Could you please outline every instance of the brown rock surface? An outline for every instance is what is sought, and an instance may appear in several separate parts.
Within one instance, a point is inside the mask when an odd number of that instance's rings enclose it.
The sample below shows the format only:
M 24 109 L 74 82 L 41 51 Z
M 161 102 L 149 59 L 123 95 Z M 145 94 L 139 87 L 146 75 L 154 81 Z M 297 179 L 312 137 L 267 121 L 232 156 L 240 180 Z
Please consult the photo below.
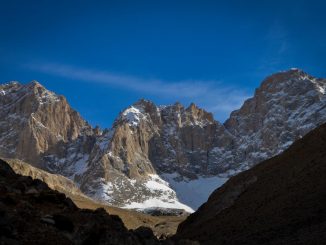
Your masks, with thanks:
M 80 116 L 77 112 L 70 108 L 66 100 L 63 96 L 59 96 L 47 90 L 39 82 L 33 81 L 23 86 L 17 82 L 13 82 L 0 86 L 1 90 L 6 91 L 0 98 L 0 104 L 1 128 L 2 136 L 0 151 L 0 156 L 11 158 L 17 158 L 32 163 L 36 166 L 46 169 L 46 166 L 42 166 L 41 155 L 46 152 L 49 154 L 54 152 L 56 153 L 60 152 L 58 145 L 61 143 L 71 141 L 83 134 L 92 134 L 91 128 Z
M 63 176 L 49 173 L 45 171 L 32 166 L 27 163 L 17 159 L 2 159 L 7 162 L 15 173 L 20 175 L 33 177 L 33 179 L 37 179 L 42 181 L 48 185 L 52 190 L 55 190 L 65 194 L 68 196 L 78 196 L 86 198 L 86 197 L 80 190 L 72 180 L 68 179 Z

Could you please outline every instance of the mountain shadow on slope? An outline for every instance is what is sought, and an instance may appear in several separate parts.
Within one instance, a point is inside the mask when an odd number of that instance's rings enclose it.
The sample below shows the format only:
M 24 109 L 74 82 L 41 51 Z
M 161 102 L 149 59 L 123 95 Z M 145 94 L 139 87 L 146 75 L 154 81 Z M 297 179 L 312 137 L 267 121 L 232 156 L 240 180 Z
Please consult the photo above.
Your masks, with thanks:
M 227 183 L 212 193 L 207 202 L 200 207 L 198 211 L 188 217 L 179 227 L 175 239 L 185 238 L 198 241 L 202 244 L 254 245 L 259 244 L 297 244 L 326 244 L 326 125 L 325 123 L 296 142 L 285 152 L 261 163 L 251 169 L 231 178 Z
M 149 228 L 141 227 L 135 230 L 127 230 L 118 216 L 108 214 L 104 209 L 90 210 L 77 208 L 73 202 L 63 194 L 57 191 L 52 190 L 43 182 L 37 179 L 16 174 L 5 161 L 0 160 L 0 244 L 159 244 L 159 242 L 154 236 L 152 232 Z

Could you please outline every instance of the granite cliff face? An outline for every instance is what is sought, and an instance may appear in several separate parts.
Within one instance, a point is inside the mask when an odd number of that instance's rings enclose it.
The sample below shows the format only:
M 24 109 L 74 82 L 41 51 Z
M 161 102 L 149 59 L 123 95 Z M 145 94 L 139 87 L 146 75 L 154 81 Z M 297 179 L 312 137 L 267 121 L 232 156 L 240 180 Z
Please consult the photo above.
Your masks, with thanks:
M 0 86 L 0 126 L 1 130 L 0 141 L 0 155 L 9 158 L 18 158 L 34 164 L 44 168 L 48 166 L 43 166 L 42 155 L 52 152 L 58 153 L 61 150 L 59 144 L 73 141 L 83 135 L 92 134 L 92 129 L 80 116 L 76 111 L 72 110 L 63 96 L 59 96 L 45 89 L 42 85 L 35 81 L 33 81 L 28 84 L 24 85 L 14 82 L 8 83 Z
M 280 153 L 298 139 L 317 126 L 326 121 L 326 99 L 325 95 L 326 79 L 317 79 L 298 69 L 293 69 L 289 71 L 278 73 L 266 78 L 258 89 L 256 89 L 254 97 L 245 101 L 244 105 L 238 110 L 231 113 L 230 117 L 224 124 L 228 131 L 237 138 L 233 163 L 236 167 L 240 166 L 248 168 L 261 161 L 276 155 Z
M 154 207 L 177 208 L 191 211 L 201 205 L 212 191 L 224 182 L 227 178 L 283 151 L 292 143 L 320 124 L 326 122 L 325 79 L 317 79 L 297 69 L 278 73 L 266 78 L 255 92 L 254 97 L 247 100 L 239 110 L 232 112 L 229 119 L 223 124 L 216 122 L 211 114 L 193 104 L 186 108 L 178 103 L 167 106 L 157 106 L 148 100 L 141 100 L 121 112 L 110 129 L 101 130 L 91 128 L 67 103 L 65 99 L 50 92 L 36 82 L 25 85 L 14 83 L 5 84 L 0 87 L 1 118 L 0 127 L 0 156 L 21 159 L 50 172 L 62 174 L 74 181 L 85 194 L 98 200 L 122 207 L 141 209 Z
M 173 174 L 181 179 L 196 179 L 198 174 L 203 175 L 208 174 L 204 170 L 207 159 L 207 151 L 213 143 L 215 132 L 223 126 L 214 121 L 212 114 L 196 107 L 193 103 L 187 109 L 178 103 L 172 106 L 158 107 L 149 101 L 141 100 L 122 112 L 114 123 L 113 128 L 104 133 L 98 138 L 91 155 L 96 157 L 91 160 L 91 164 L 84 173 L 82 180 L 88 180 L 81 183 L 81 187 L 84 192 L 110 202 L 115 205 L 125 204 L 125 207 L 133 208 L 152 207 L 157 205 L 170 208 L 174 207 L 192 211 L 178 202 L 175 192 L 166 181 L 164 174 Z

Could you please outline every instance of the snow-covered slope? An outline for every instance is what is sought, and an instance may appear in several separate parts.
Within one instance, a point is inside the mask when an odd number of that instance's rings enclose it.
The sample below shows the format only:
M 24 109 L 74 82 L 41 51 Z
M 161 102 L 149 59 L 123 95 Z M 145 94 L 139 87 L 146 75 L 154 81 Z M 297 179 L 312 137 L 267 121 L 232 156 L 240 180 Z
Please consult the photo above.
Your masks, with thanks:
M 208 196 L 217 188 L 224 184 L 228 179 L 227 177 L 214 176 L 210 177 L 199 177 L 195 179 L 190 179 L 184 178 L 178 174 L 174 173 L 172 174 L 162 174 L 162 178 L 165 179 L 177 194 L 178 199 L 183 203 L 189 206 L 195 210 L 202 204 L 207 201 Z
M 288 71 L 277 73 L 265 79 L 252 98 L 247 100 L 241 108 L 231 113 L 230 118 L 223 124 L 214 120 L 212 114 L 192 104 L 186 108 L 179 103 L 166 106 L 157 106 L 150 101 L 141 100 L 122 111 L 113 124 L 112 128 L 103 130 L 93 129 L 74 111 L 69 106 L 64 97 L 55 95 L 36 82 L 25 85 L 14 82 L 0 86 L 0 156 L 22 159 L 53 173 L 59 173 L 73 180 L 85 194 L 100 201 L 127 208 L 181 208 L 189 211 L 197 209 L 207 198 L 211 192 L 226 181 L 228 177 L 249 168 L 259 162 L 282 152 L 292 143 L 320 124 L 326 122 L 326 99 L 325 94 L 326 80 L 315 78 L 298 69 L 293 69 Z
M 124 206 L 124 208 L 133 209 L 145 209 L 157 207 L 171 209 L 183 209 L 187 212 L 195 212 L 190 206 L 192 205 L 187 206 L 185 202 L 181 203 L 177 198 L 176 193 L 177 189 L 171 188 L 169 182 L 163 180 L 160 176 L 156 175 L 150 175 L 149 180 L 144 183 L 144 187 L 151 192 L 156 194 L 156 195 L 145 200 L 141 202 L 131 202 Z M 184 200 L 179 199 L 182 201 Z

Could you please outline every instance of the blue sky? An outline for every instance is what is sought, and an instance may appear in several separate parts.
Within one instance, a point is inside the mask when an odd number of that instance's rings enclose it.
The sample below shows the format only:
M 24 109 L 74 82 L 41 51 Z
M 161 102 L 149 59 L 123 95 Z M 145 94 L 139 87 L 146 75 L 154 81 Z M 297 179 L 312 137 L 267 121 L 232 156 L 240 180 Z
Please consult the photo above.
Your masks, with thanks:
M 245 98 L 251 96 L 264 77 L 278 71 L 298 67 L 317 77 L 326 77 L 326 28 L 325 1 L 279 0 L 267 1 L 120 1 L 27 1 L 3 0 L 0 5 L 0 83 L 12 80 L 17 80 L 24 83 L 34 80 L 38 80 L 49 89 L 66 96 L 71 105 L 91 124 L 109 128 L 120 111 L 141 98 L 153 100 L 157 104 L 172 104 L 177 101 L 187 106 L 191 101 L 214 113 L 215 118 L 223 122 L 232 110 L 239 108 Z

